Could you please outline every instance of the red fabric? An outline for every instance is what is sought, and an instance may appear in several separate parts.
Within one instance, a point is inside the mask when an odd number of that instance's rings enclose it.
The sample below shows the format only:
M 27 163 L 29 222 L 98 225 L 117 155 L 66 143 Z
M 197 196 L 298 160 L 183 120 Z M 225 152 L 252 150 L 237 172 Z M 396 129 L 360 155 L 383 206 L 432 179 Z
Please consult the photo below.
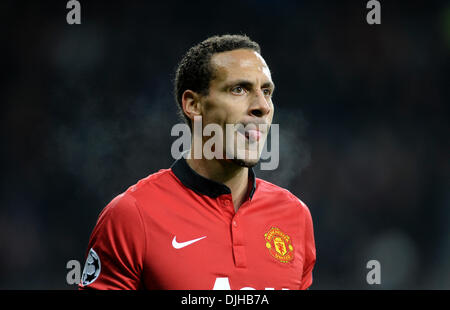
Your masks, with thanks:
M 94 282 L 84 286 L 80 284 L 79 289 L 213 289 L 219 277 L 216 288 L 227 289 L 222 283 L 228 284 L 231 289 L 251 288 L 258 289 L 306 289 L 312 284 L 312 271 L 316 260 L 313 226 L 310 212 L 306 205 L 288 191 L 263 180 L 256 179 L 256 189 L 252 199 L 245 202 L 235 214 L 230 193 L 214 198 L 196 193 L 183 185 L 169 168 L 145 178 L 111 201 L 101 213 L 90 239 L 88 251 L 92 248 L 98 255 L 101 264 L 100 273 Z M 282 237 L 275 235 L 269 243 L 264 235 L 275 228 L 282 232 Z M 177 250 L 172 244 L 174 237 L 179 245 L 198 238 L 205 237 Z M 289 262 L 279 261 L 288 258 L 293 255 Z

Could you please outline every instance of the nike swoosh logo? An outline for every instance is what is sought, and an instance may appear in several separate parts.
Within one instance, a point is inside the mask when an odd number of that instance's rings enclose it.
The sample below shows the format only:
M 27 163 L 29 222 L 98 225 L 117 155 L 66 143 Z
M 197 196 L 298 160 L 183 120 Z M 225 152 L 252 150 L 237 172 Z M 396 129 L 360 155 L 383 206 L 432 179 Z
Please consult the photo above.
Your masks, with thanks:
M 180 249 L 192 244 L 205 238 L 207 237 L 205 236 L 195 239 L 189 241 L 183 242 L 180 243 L 176 241 L 176 237 L 175 235 L 172 241 L 172 246 L 176 249 Z

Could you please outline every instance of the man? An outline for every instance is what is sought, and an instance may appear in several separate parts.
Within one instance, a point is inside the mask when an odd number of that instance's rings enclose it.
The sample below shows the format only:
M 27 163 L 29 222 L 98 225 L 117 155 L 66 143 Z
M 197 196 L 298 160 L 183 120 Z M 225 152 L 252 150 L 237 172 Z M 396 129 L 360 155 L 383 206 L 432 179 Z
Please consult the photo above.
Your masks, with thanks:
M 244 35 L 213 36 L 191 48 L 180 62 L 175 79 L 175 96 L 183 116 L 191 127 L 200 118 L 203 127 L 214 124 L 223 130 L 223 148 L 212 150 L 223 155 L 210 159 L 193 155 L 194 144 L 188 157 L 177 159 L 170 169 L 162 170 L 145 178 L 111 201 L 100 215 L 90 240 L 80 288 L 106 289 L 306 289 L 312 284 L 312 271 L 315 261 L 315 248 L 311 215 L 306 205 L 288 191 L 255 177 L 252 167 L 258 163 L 261 147 L 252 147 L 255 143 L 264 144 L 274 112 L 272 97 L 274 87 L 269 69 L 261 55 L 259 45 Z M 236 130 L 227 133 L 226 125 L 233 125 Z M 200 142 L 204 145 L 206 138 L 201 136 Z M 245 143 L 236 143 L 239 139 Z

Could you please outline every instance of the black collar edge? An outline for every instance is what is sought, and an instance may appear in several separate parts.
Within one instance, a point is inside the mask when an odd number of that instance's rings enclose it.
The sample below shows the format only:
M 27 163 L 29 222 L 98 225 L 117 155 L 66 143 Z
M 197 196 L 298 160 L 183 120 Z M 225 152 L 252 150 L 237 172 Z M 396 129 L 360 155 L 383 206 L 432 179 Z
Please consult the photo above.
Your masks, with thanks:
M 183 185 L 196 192 L 210 197 L 215 198 L 225 194 L 231 194 L 231 190 L 225 185 L 212 180 L 206 178 L 200 175 L 191 168 L 187 163 L 184 157 L 181 157 L 172 164 L 171 168 L 173 172 Z M 249 177 L 252 182 L 252 186 L 251 190 L 249 194 L 249 199 L 251 200 L 255 192 L 256 186 L 256 177 L 253 168 L 249 168 Z

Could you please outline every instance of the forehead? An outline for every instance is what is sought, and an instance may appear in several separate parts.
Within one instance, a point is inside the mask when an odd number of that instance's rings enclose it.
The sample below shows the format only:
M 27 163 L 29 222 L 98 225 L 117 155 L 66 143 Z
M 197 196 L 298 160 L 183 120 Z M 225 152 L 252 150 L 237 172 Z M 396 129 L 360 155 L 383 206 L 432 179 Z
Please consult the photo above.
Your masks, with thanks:
M 230 51 L 215 54 L 211 59 L 211 64 L 215 72 L 215 79 L 219 80 L 245 78 L 257 78 L 271 81 L 271 73 L 265 61 L 261 55 L 255 51 L 247 49 L 240 49 L 236 50 Z

